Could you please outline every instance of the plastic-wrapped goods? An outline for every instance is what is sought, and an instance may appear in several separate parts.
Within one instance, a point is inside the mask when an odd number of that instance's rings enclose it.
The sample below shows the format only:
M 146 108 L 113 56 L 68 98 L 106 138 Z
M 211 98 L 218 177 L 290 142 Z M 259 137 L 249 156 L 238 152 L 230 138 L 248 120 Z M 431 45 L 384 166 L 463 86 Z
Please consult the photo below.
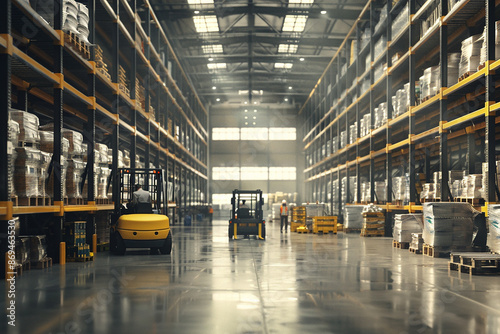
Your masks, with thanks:
M 19 140 L 20 128 L 19 123 L 11 119 L 10 121 L 9 119 L 9 128 L 8 139 L 9 141 L 12 145 L 12 147 L 16 147 L 18 144 Z
M 102 167 L 101 166 L 100 171 L 98 178 L 98 185 L 97 198 L 100 199 L 108 199 L 107 192 L 108 178 L 111 172 L 112 171 L 108 168 L 106 167 Z
M 19 131 L 18 140 L 20 142 L 39 143 L 40 138 L 38 129 L 39 125 L 39 119 L 36 115 L 20 110 L 10 109 L 10 115 L 11 119 L 18 123 L 19 127 Z
M 345 208 L 345 217 L 344 228 L 355 229 L 361 229 L 363 226 L 363 218 L 362 214 L 364 206 L 362 205 L 346 205 Z
M 78 3 L 78 17 L 77 15 L 78 23 L 77 29 L 78 31 L 80 40 L 88 44 L 89 28 L 88 29 L 89 21 L 89 11 L 87 6 L 81 3 Z
M 420 195 L 420 199 L 426 199 L 426 200 L 430 199 L 434 199 L 436 195 L 435 184 L 433 183 L 426 183 L 423 185 L 423 189 Z
M 430 202 L 423 205 L 424 226 L 423 233 L 423 238 L 425 243 L 431 246 L 440 247 L 450 250 L 470 246 L 472 241 L 475 211 L 472 207 L 470 203 L 454 202 Z
M 367 79 L 363 80 L 362 85 L 361 83 L 361 87 L 360 91 L 362 95 L 363 94 L 370 88 L 370 81 L 368 77 Z
M 334 153 L 338 150 L 338 146 L 337 137 L 333 137 L 331 141 L 332 151 Z
M 67 160 L 66 185 L 66 189 L 68 198 L 82 198 L 81 190 L 81 185 L 82 177 L 85 167 L 85 163 L 81 160 L 76 158 L 72 158 Z
M 40 154 L 41 159 L 40 160 L 40 165 L 38 182 L 39 196 L 45 197 L 47 195 L 46 192 L 46 183 L 49 176 L 48 173 L 49 168 L 52 157 L 52 153 L 49 153 L 41 151 Z
M 450 53 L 451 54 L 448 54 L 447 79 L 447 87 L 450 87 L 457 83 L 459 75 L 458 76 L 459 70 L 460 60 L 461 54 L 459 53 Z
M 363 49 L 369 43 L 371 36 L 370 28 L 368 27 L 366 28 L 365 28 L 361 37 L 361 49 Z
M 423 246 L 423 239 L 422 237 L 423 233 L 411 233 L 411 241 L 410 248 L 414 249 L 421 250 Z
M 62 196 L 66 198 L 66 182 L 67 164 L 66 160 L 62 155 L 60 159 L 61 163 L 61 169 L 62 191 Z M 50 197 L 54 197 L 54 171 L 53 168 L 46 184 L 46 194 Z
M 376 129 L 384 125 L 387 121 L 387 103 L 383 102 L 384 103 L 379 104 L 378 108 L 375 108 L 374 111 L 375 120 L 374 121 L 374 128 Z
M 358 137 L 357 132 L 357 122 L 353 122 L 355 123 L 352 125 L 350 125 L 350 131 L 349 136 L 350 134 L 349 143 L 351 144 L 355 143 Z
M 488 205 L 488 219 L 489 231 L 487 239 L 487 245 L 492 252 L 496 253 L 500 253 L 500 204 Z
M 423 81 L 420 82 L 422 99 L 430 98 L 436 94 L 439 78 L 439 66 L 434 66 L 428 68 L 424 70 Z
M 483 198 L 487 201 L 486 194 L 486 187 L 488 167 L 487 163 L 483 163 L 482 166 L 482 187 L 481 191 L 482 197 Z M 494 181 L 498 182 L 496 184 L 500 186 L 500 161 L 496 161 L 496 172 L 497 172 L 496 176 L 497 180 Z M 490 182 L 490 185 L 493 186 L 493 182 Z
M 97 196 L 98 187 L 98 183 L 100 171 L 100 167 L 99 167 L 95 165 L 94 168 L 94 198 L 98 197 Z M 82 196 L 84 199 L 88 199 L 89 198 L 88 193 L 88 185 L 89 179 L 87 174 L 83 188 L 82 192 Z M 86 163 L 85 166 L 86 168 Z
M 495 60 L 499 58 L 500 56 L 500 36 L 499 32 L 500 28 L 500 21 L 496 21 L 495 24 Z M 483 34 L 482 46 L 480 52 L 480 65 L 482 65 L 486 62 L 487 58 L 486 49 L 487 43 L 487 39 L 485 38 L 486 34 L 486 25 Z
M 84 151 L 83 139 L 83 135 L 79 132 L 67 129 L 63 129 L 62 135 L 65 138 L 69 141 L 69 154 L 72 155 L 83 155 Z
M 17 195 L 21 197 L 35 197 L 41 195 L 38 188 L 39 168 L 40 168 L 41 154 L 40 150 L 27 147 L 22 148 L 16 148 L 17 156 L 15 163 L 14 176 L 14 184 Z
M 41 151 L 53 154 L 54 150 L 54 135 L 53 131 L 39 131 L 40 139 L 40 149 Z M 69 140 L 63 137 L 61 142 L 62 144 L 62 155 L 66 157 L 68 156 L 69 150 L 70 145 Z
M 79 36 L 78 25 L 78 17 L 79 7 L 77 2 L 73 0 L 64 0 L 63 3 L 63 25 L 62 27 L 63 31 L 68 32 L 74 33 Z
M 379 37 L 381 38 L 374 44 L 374 52 L 375 58 L 376 58 L 384 52 L 387 47 L 387 39 L 384 34 L 383 36 Z
M 312 217 L 325 216 L 327 211 L 327 207 L 326 204 L 322 203 L 318 203 L 320 204 L 307 204 L 303 205 L 306 207 L 306 217 Z
M 459 68 L 459 77 L 461 77 L 467 73 L 475 73 L 479 64 L 480 58 L 480 52 L 483 40 L 482 41 L 483 34 L 477 34 L 479 35 L 474 35 L 462 41 L 461 58 Z
M 377 65 L 374 70 L 374 82 L 375 82 L 381 78 L 387 69 L 387 64 L 385 63 L 381 63 Z
M 401 10 L 392 23 L 392 36 L 396 36 L 402 31 L 404 27 L 406 27 L 409 22 L 409 17 L 408 12 L 409 8 L 408 7 L 408 2 Z
M 399 242 L 411 243 L 412 239 L 412 233 L 421 233 L 423 228 L 423 221 L 422 214 L 396 214 L 394 220 L 393 239 Z
M 449 172 L 449 182 L 450 192 L 453 198 L 454 197 L 459 197 L 462 195 L 459 193 L 461 181 L 464 177 L 464 171 L 458 170 L 459 171 L 453 170 Z
M 374 183 L 376 199 L 378 203 L 385 202 L 386 202 L 387 196 L 387 185 L 386 181 L 378 181 L 374 182 Z
M 108 156 L 108 149 L 107 145 L 99 143 L 95 143 L 95 163 L 98 164 L 106 165 L 109 163 Z
M 30 251 L 30 239 L 26 237 L 19 237 L 15 239 L 15 250 L 16 264 L 21 265 L 28 262 L 30 258 L 29 259 Z
M 347 135 L 346 131 L 342 131 L 340 137 L 340 147 L 343 148 L 346 146 L 347 142 Z
M 466 177 L 467 181 L 467 193 L 465 197 L 470 198 L 480 198 L 481 196 L 482 182 L 482 174 L 471 174 Z
M 365 182 L 361 183 L 360 192 L 361 190 L 361 202 L 369 202 L 370 200 L 371 193 L 370 190 L 370 182 Z
M 382 25 L 386 22 L 387 18 L 387 4 L 385 4 L 381 9 L 379 18 L 377 23 L 374 29 L 374 31 L 378 31 Z
M 46 258 L 47 256 L 47 247 L 46 236 L 44 235 L 32 235 L 34 236 L 29 236 L 30 242 L 30 261 L 33 262 L 37 262 L 42 260 Z
M 393 179 L 393 183 L 392 188 L 393 186 L 394 199 L 400 201 L 404 201 L 408 198 L 405 197 L 407 185 L 407 179 L 406 175 L 401 177 L 394 177 Z

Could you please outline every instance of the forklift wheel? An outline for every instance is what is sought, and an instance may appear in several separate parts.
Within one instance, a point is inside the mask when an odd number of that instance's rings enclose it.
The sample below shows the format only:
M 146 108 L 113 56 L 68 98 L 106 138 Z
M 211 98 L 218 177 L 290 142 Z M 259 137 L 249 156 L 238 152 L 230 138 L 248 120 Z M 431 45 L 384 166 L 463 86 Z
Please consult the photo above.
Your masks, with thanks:
M 230 240 L 233 238 L 234 234 L 234 230 L 233 225 L 230 225 L 228 228 L 228 236 Z
M 124 242 L 122 238 L 118 232 L 113 232 L 111 233 L 110 244 L 110 249 L 113 254 L 120 255 L 124 255 L 126 250 L 126 248 Z
M 163 254 L 171 254 L 172 246 L 172 233 L 171 231 L 168 235 L 166 240 L 164 246 L 160 248 L 160 253 Z

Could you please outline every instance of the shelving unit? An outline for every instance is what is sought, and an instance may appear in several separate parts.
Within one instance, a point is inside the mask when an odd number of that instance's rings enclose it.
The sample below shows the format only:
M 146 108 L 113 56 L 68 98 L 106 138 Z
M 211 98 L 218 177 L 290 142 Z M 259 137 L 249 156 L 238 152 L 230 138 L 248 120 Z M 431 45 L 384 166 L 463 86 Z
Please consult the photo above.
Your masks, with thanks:
M 498 71 L 500 62 L 495 54 L 495 21 L 500 18 L 499 2 L 466 0 L 458 1 L 428 0 L 421 5 L 416 0 L 368 1 L 350 32 L 335 54 L 301 110 L 303 146 L 306 158 L 305 178 L 307 198 L 330 204 L 333 213 L 342 217 L 344 203 L 361 203 L 361 182 L 370 182 L 368 202 L 376 202 L 388 212 L 413 212 L 422 210 L 417 192 L 418 176 L 430 182 L 433 172 L 442 172 L 440 192 L 440 199 L 450 199 L 448 185 L 448 170 L 464 169 L 471 174 L 480 173 L 476 166 L 480 161 L 488 164 L 486 205 L 481 210 L 487 212 L 488 205 L 496 201 L 494 186 L 496 154 L 495 150 L 499 119 L 496 117 L 500 96 L 494 89 L 500 85 Z M 447 84 L 448 53 L 460 52 L 461 41 L 472 35 L 482 33 L 486 26 L 487 60 L 484 67 L 461 81 Z M 435 95 L 418 104 L 415 84 L 422 75 L 425 68 L 439 65 L 441 83 Z M 393 118 L 392 98 L 407 82 L 409 86 L 409 108 Z M 406 202 L 393 200 L 393 177 L 405 177 L 409 178 L 409 195 Z M 385 117 L 387 121 L 375 127 L 376 108 L 382 103 L 386 104 Z M 369 133 L 360 137 L 360 123 L 366 114 L 370 114 Z M 424 33 L 422 25 L 438 9 L 437 19 Z M 375 52 L 375 46 L 381 37 L 388 41 L 381 52 Z M 394 32 L 392 23 L 399 19 L 402 28 Z M 348 141 L 342 146 L 340 139 L 343 130 Z M 385 22 L 377 23 L 381 12 L 386 15 Z M 365 44 L 361 37 L 365 31 L 369 33 Z M 388 199 L 377 195 L 376 188 L 382 194 L 389 194 Z M 354 130 L 354 138 L 349 142 L 350 133 Z
M 166 206 L 181 215 L 196 207 L 206 205 L 207 183 L 207 131 L 208 113 L 182 68 L 148 0 L 89 0 L 90 60 L 72 48 L 62 28 L 62 0 L 50 25 L 24 0 L 9 0 L 1 4 L 0 43 L 0 78 L 4 86 L 0 94 L 1 122 L 0 127 L 0 153 L 7 157 L 8 127 L 8 110 L 12 107 L 36 114 L 42 123 L 54 123 L 54 138 L 53 167 L 55 171 L 61 170 L 62 127 L 84 133 L 84 142 L 88 143 L 87 164 L 94 165 L 94 142 L 104 143 L 113 150 L 111 166 L 115 172 L 118 167 L 118 150 L 130 150 L 131 168 L 136 168 L 136 157 L 146 166 L 154 165 L 165 170 Z M 54 194 L 49 206 L 14 206 L 8 188 L 7 172 L 9 167 L 5 158 L 0 163 L 0 219 L 6 221 L 17 215 L 36 214 L 52 214 L 54 220 L 64 220 L 68 213 L 86 213 L 93 224 L 87 224 L 87 237 L 95 232 L 95 222 L 92 217 L 96 211 L 111 210 L 120 204 L 116 197 L 109 204 L 96 204 L 93 181 L 89 183 L 84 205 L 68 205 L 64 202 L 61 177 L 56 171 L 54 179 Z M 112 173 L 111 187 L 118 187 L 117 173 Z M 88 168 L 87 180 L 93 180 L 93 168 Z M 60 242 L 60 228 L 52 242 Z

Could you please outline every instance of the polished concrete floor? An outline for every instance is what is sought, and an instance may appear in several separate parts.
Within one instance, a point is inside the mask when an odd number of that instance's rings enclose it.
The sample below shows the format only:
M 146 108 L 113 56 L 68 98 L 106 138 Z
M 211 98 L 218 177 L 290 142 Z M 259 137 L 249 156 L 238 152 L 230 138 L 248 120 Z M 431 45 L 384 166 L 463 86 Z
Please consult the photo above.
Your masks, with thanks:
M 500 276 L 470 276 L 447 271 L 447 259 L 436 259 L 410 254 L 407 250 L 393 249 L 390 238 L 362 238 L 356 235 L 280 234 L 277 224 L 268 224 L 267 240 L 244 239 L 228 241 L 226 221 L 215 221 L 212 227 L 201 223 L 192 227 L 174 227 L 174 247 L 172 255 L 150 255 L 144 251 L 128 251 L 124 257 L 99 253 L 94 262 L 82 264 L 71 263 L 42 270 L 31 270 L 16 280 L 16 327 L 7 326 L 5 315 L 0 320 L 0 333 L 58 334 L 63 333 L 356 333 L 500 333 Z M 7 298 L 3 294 L 0 305 L 5 311 Z

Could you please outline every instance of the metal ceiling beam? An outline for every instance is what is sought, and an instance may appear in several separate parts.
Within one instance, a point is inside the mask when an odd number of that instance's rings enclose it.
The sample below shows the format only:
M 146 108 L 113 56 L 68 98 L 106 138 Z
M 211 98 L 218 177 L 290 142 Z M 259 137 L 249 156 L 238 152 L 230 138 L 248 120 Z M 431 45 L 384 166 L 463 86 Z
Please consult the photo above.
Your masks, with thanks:
M 296 38 L 285 36 L 262 36 L 256 35 L 252 38 L 255 43 L 270 44 L 276 46 L 280 44 L 299 44 L 305 46 L 339 47 L 343 41 L 345 37 L 339 37 L 335 38 L 329 37 L 324 38 L 320 37 L 314 38 L 310 37 L 304 38 Z M 227 46 L 237 44 L 241 44 L 242 40 L 242 36 L 226 36 L 222 37 L 218 34 L 212 38 L 204 36 L 203 38 L 196 34 L 195 37 L 188 37 L 182 36 L 178 38 L 178 40 L 183 48 L 195 47 L 199 47 L 204 44 L 222 44 L 223 46 Z
M 254 62 L 267 63 L 271 63 L 280 62 L 289 63 L 293 61 L 303 57 L 309 62 L 327 62 L 331 60 L 331 57 L 327 56 L 303 55 L 297 54 L 292 55 L 253 55 L 252 60 Z M 218 55 L 213 57 L 214 59 L 211 63 L 246 63 L 249 59 L 249 55 Z M 207 62 L 208 55 L 194 55 L 192 56 L 183 56 L 183 59 L 187 61 L 192 65 L 201 64 L 206 64 Z
M 311 18 L 327 17 L 331 19 L 356 20 L 362 7 L 358 9 L 343 9 L 323 8 L 328 12 L 325 15 L 321 14 L 322 8 L 316 7 L 307 8 L 293 7 L 286 7 L 254 6 L 253 14 L 271 15 L 279 17 L 283 17 L 287 15 L 306 15 Z M 248 14 L 249 6 L 232 6 L 225 4 L 225 5 L 210 9 L 197 9 L 199 14 L 194 14 L 194 10 L 187 8 L 158 8 L 163 6 L 157 5 L 155 7 L 155 11 L 158 18 L 172 21 L 189 18 L 201 15 L 215 15 L 219 18 L 235 15 Z
M 298 80 L 302 79 L 309 80 L 318 80 L 322 73 L 322 71 L 312 72 L 295 72 L 283 73 L 271 72 L 259 71 L 254 69 L 254 77 L 259 78 L 289 78 Z M 202 78 L 203 81 L 208 77 L 214 79 L 214 82 L 222 81 L 235 78 L 240 79 L 248 78 L 248 73 L 245 69 L 245 71 L 240 71 L 229 73 L 217 73 L 217 74 L 210 72 L 194 72 L 193 75 L 195 77 Z

